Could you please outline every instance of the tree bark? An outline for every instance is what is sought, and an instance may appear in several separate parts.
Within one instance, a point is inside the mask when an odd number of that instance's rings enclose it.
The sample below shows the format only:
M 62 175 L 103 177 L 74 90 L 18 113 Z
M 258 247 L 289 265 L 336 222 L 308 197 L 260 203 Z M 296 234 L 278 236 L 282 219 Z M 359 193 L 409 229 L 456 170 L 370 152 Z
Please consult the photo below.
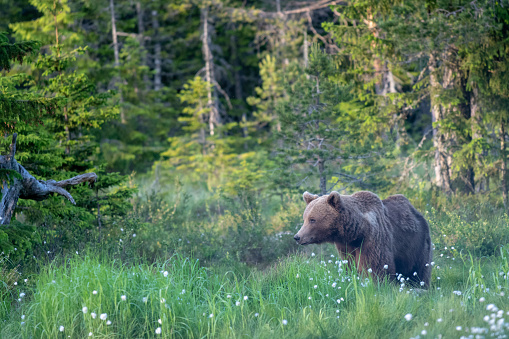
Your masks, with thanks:
M 325 170 L 325 161 L 321 159 L 320 159 L 318 164 L 319 168 L 320 178 L 320 189 L 321 195 L 326 195 L 327 193 L 326 183 L 327 181 Z
M 154 32 L 154 42 L 155 40 L 154 49 L 154 91 L 158 91 L 162 88 L 161 65 L 161 44 L 159 38 L 159 28 L 158 13 L 156 10 L 152 10 L 151 14 L 152 16 L 152 24 Z
M 470 114 L 472 133 L 472 137 L 474 140 L 483 138 L 481 127 L 482 123 L 482 114 L 481 107 L 479 103 L 479 89 L 474 83 L 472 86 L 472 91 L 470 97 Z M 477 179 L 477 185 L 475 188 L 475 192 L 482 192 L 488 190 L 486 177 L 484 175 Z M 486 155 L 484 151 L 478 155 L 478 165 L 482 164 L 482 160 Z
M 505 122 L 501 121 L 500 133 L 501 153 L 502 160 L 501 165 L 501 174 L 502 190 L 502 194 L 504 206 L 507 212 L 509 207 L 508 200 L 508 196 L 507 173 L 507 162 L 506 145 L 505 136 L 506 138 L 505 126 Z
M 145 39 L 144 35 L 145 31 L 144 22 L 144 12 L 141 5 L 140 1 L 136 2 L 136 7 L 138 26 L 138 31 L 139 41 L 141 49 L 145 52 L 143 58 L 143 62 L 144 66 L 148 67 L 148 55 L 146 52 Z M 149 83 L 148 74 L 147 76 L 146 71 L 143 76 L 143 80 L 145 87 Z
M 440 90 L 442 87 L 437 79 L 436 70 L 436 59 L 434 55 L 430 54 L 428 67 L 430 72 L 430 82 L 432 94 L 431 97 L 431 112 L 433 127 L 433 144 L 435 149 L 434 166 L 436 185 L 441 188 L 445 193 L 452 193 L 451 178 L 449 164 L 449 151 L 446 142 L 446 135 L 440 129 L 440 121 L 444 119 L 446 108 L 441 105 L 435 98 L 435 92 Z M 445 86 L 449 85 L 447 83 L 450 77 L 450 69 L 445 68 L 444 85 Z
M 235 35 L 230 36 L 230 42 L 232 54 L 232 63 L 234 71 L 234 77 L 235 85 L 234 83 L 235 91 L 235 95 L 238 102 L 242 102 L 243 96 L 243 90 L 241 77 L 237 45 L 237 40 Z M 246 109 L 240 105 L 239 105 L 238 109 L 242 110 L 241 125 L 242 123 L 243 138 L 248 138 L 247 119 Z M 247 142 L 244 142 L 244 149 L 247 150 L 248 148 Z
M 217 96 L 215 92 L 215 84 L 216 82 L 214 72 L 213 57 L 211 49 L 211 40 L 209 22 L 209 15 L 208 7 L 204 7 L 201 14 L 202 26 L 203 31 L 202 38 L 202 48 L 205 65 L 205 80 L 210 85 L 207 92 L 207 106 L 209 110 L 209 132 L 212 137 L 215 133 L 215 126 L 220 124 L 218 103 Z
M 97 175 L 93 173 L 82 174 L 69 179 L 60 181 L 50 180 L 45 181 L 36 179 L 21 165 L 15 159 L 17 133 L 16 132 L 13 136 L 10 148 L 10 154 L 5 156 L 0 156 L 0 171 L 6 171 L 9 176 L 10 180 L 4 179 L 2 182 L 2 198 L 0 202 L 0 225 L 5 225 L 9 224 L 14 214 L 17 203 L 19 198 L 38 201 L 45 200 L 51 193 L 55 193 L 65 196 L 72 204 L 76 204 L 70 193 L 65 190 L 65 187 L 77 185 L 81 183 L 88 182 L 92 185 L 97 179 Z M 11 172 L 17 173 L 22 178 L 16 178 Z

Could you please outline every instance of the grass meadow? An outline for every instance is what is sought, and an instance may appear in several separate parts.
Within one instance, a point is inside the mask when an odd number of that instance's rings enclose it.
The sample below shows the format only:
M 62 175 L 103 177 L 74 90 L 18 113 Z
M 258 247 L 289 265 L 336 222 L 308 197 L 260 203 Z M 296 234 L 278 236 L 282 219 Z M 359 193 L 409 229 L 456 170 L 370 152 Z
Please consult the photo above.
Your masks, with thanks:
M 111 338 L 232 338 L 250 337 L 263 338 L 419 338 L 500 337 L 509 329 L 509 250 L 502 248 L 499 255 L 485 258 L 474 259 L 455 248 L 436 249 L 432 285 L 428 291 L 416 289 L 403 283 L 378 282 L 346 270 L 330 246 L 319 253 L 289 255 L 263 270 L 254 269 L 240 272 L 223 267 L 207 268 L 201 267 L 199 261 L 176 254 L 167 260 L 151 264 L 134 264 L 129 267 L 89 254 L 77 255 L 56 261 L 42 270 L 37 276 L 22 276 L 13 284 L 2 283 L 0 298 L 1 338 L 83 338 L 88 337 Z
M 294 232 L 300 225 L 302 202 L 298 200 L 279 208 L 258 203 L 230 206 L 227 210 L 219 205 L 218 212 L 197 210 L 192 212 L 175 203 L 171 209 L 163 205 L 147 212 L 147 222 L 140 226 L 136 218 L 122 223 L 103 236 L 99 246 L 89 246 L 52 252 L 51 237 L 43 237 L 41 247 L 35 255 L 16 262 L 12 255 L 0 257 L 0 338 L 330 338 L 504 338 L 509 332 L 509 217 L 488 200 L 472 202 L 446 200 L 447 208 L 437 200 L 432 208 L 424 199 L 414 199 L 414 205 L 423 212 L 429 222 L 435 247 L 431 288 L 427 291 L 408 285 L 404 276 L 397 282 L 372 280 L 368 273 L 359 276 L 355 271 L 348 271 L 332 245 L 296 246 L 292 238 Z

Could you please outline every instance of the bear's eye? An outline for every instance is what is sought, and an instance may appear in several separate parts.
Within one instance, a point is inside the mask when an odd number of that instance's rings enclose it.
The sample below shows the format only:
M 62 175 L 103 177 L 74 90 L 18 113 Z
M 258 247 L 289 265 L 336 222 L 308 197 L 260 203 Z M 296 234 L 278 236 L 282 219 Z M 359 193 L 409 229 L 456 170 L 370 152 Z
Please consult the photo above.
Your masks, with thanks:
M 314 223 L 317 221 L 314 219 L 310 219 L 310 223 Z

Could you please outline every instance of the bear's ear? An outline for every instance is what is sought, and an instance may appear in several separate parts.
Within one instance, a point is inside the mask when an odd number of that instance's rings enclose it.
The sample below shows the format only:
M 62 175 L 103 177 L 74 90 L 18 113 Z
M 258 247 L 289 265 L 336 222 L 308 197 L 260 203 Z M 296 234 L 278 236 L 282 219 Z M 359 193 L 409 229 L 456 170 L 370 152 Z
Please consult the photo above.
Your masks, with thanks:
M 306 191 L 305 193 L 304 191 L 303 198 L 307 205 L 308 204 L 312 201 L 318 198 L 318 195 L 314 195 L 309 193 L 309 192 Z
M 341 206 L 342 203 L 341 202 L 340 194 L 338 192 L 332 191 L 327 198 L 327 203 L 337 210 L 339 210 Z

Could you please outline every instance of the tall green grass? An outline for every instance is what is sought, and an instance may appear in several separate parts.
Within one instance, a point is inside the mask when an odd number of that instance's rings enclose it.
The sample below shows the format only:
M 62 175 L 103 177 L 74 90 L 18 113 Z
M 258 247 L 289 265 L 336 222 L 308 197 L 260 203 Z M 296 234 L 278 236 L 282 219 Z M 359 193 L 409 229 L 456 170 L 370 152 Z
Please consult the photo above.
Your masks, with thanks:
M 509 309 L 508 252 L 502 248 L 501 255 L 479 260 L 454 250 L 437 250 L 431 289 L 427 291 L 417 290 L 411 286 L 373 280 L 344 270 L 334 252 L 328 246 L 322 255 L 299 255 L 287 257 L 261 271 L 255 269 L 239 271 L 223 267 L 204 268 L 195 260 L 178 255 L 172 256 L 169 260 L 152 264 L 138 263 L 127 267 L 121 263 L 91 255 L 66 257 L 65 263 L 47 265 L 38 275 L 19 280 L 16 286 L 12 281 L 1 283 L 0 304 L 6 311 L 0 313 L 1 338 L 84 338 L 90 336 L 108 338 L 238 338 L 245 337 L 268 338 L 314 338 L 323 337 L 366 338 L 455 337 L 467 336 L 476 332 L 499 334 L 506 330 L 505 321 Z M 105 314 L 107 319 L 101 320 L 101 314 Z M 411 320 L 404 318 L 410 313 Z

